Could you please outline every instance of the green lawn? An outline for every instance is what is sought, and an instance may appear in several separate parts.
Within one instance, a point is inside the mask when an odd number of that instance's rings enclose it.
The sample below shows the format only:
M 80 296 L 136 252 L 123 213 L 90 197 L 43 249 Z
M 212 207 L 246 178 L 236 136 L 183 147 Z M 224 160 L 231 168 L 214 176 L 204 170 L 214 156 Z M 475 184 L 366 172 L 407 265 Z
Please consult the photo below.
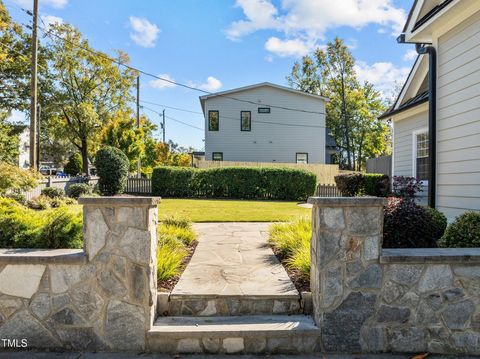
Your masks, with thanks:
M 160 220 L 167 216 L 180 216 L 185 217 L 194 222 L 264 222 L 287 221 L 291 220 L 299 216 L 308 216 L 312 210 L 297 206 L 297 202 L 275 201 L 258 201 L 236 200 L 215 200 L 193 199 L 162 199 L 159 208 L 159 218 Z

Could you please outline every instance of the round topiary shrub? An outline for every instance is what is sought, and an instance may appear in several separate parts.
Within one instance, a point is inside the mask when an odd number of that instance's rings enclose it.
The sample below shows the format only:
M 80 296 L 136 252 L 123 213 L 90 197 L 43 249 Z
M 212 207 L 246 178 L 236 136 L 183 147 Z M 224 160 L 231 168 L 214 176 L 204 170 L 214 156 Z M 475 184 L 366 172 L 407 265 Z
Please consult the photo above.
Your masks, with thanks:
M 69 175 L 72 176 L 76 176 L 82 172 L 82 164 L 83 164 L 81 155 L 79 153 L 75 153 L 70 156 L 68 161 L 66 165 L 64 167 L 64 172 Z
M 129 161 L 126 155 L 121 150 L 108 146 L 97 151 L 95 158 L 95 164 L 99 178 L 99 189 L 101 194 L 105 196 L 110 196 L 123 193 L 126 187 L 128 177 L 129 165 Z
M 77 199 L 82 196 L 92 194 L 92 190 L 93 191 L 91 186 L 85 183 L 77 183 L 79 184 L 74 184 L 70 185 L 67 189 L 67 193 L 68 197 Z
M 439 242 L 439 245 L 443 247 L 455 247 L 459 248 L 474 247 L 480 247 L 480 212 L 468 211 L 459 216 L 448 226 L 444 235 Z
M 414 203 L 414 202 L 400 198 L 389 198 L 387 204 L 384 208 L 384 229 L 383 248 L 430 248 L 437 247 L 437 241 L 440 237 L 441 228 L 439 228 L 439 221 L 432 216 L 427 209 Z
M 424 207 L 432 218 L 435 223 L 435 228 L 433 228 L 437 231 L 433 235 L 437 238 L 441 238 L 444 234 L 447 227 L 448 222 L 446 216 L 441 212 L 436 209 L 428 207 Z
M 41 195 L 46 196 L 53 199 L 56 198 L 61 198 L 65 196 L 65 192 L 64 190 L 60 188 L 51 187 L 47 187 L 41 190 Z

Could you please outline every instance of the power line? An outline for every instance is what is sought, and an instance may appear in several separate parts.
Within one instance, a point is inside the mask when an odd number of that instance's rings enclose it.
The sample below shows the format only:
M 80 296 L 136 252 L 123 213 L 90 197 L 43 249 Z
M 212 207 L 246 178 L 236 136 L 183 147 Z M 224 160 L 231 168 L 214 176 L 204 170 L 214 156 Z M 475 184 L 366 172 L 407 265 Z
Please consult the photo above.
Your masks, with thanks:
M 201 112 L 189 110 L 171 106 L 163 105 L 165 104 L 160 104 L 153 102 L 142 100 L 140 102 L 144 103 L 158 106 L 163 108 L 167 108 L 180 111 L 196 114 L 203 115 L 203 113 Z
M 182 124 L 189 127 L 200 130 L 201 130 L 203 133 L 204 129 L 190 124 L 180 120 L 174 118 L 169 116 L 165 115 L 165 117 L 171 120 Z M 140 106 L 143 108 L 150 111 L 162 116 L 162 113 L 159 112 L 154 109 L 151 108 L 146 106 Z
M 258 105 L 258 102 L 242 99 L 222 94 L 212 92 L 200 89 L 199 88 L 161 77 L 146 71 L 124 63 L 105 54 L 76 44 L 71 41 L 56 34 L 52 31 L 45 28 L 46 26 L 45 22 L 40 18 L 45 27 L 39 27 L 47 37 L 53 36 L 76 47 L 93 54 L 101 57 L 119 65 L 142 74 L 174 85 L 203 93 L 209 95 L 215 95 L 219 97 L 230 99 L 236 101 Z M 325 112 L 307 110 L 283 106 L 273 105 L 262 103 L 263 106 L 297 112 L 325 115 Z M 24 9 L 25 12 L 30 15 L 30 13 Z

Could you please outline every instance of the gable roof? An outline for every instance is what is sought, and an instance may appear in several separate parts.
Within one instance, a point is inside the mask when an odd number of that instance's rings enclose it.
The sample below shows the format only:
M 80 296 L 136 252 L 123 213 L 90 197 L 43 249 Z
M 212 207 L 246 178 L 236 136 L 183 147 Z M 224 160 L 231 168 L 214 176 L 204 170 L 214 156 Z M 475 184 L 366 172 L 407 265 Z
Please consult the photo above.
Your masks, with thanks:
M 443 2 L 435 6 L 427 12 L 424 16 L 417 20 L 412 29 L 412 31 L 414 31 L 427 22 L 431 19 L 432 19 L 443 10 L 446 6 L 450 4 L 453 0 L 444 0 Z
M 232 94 L 239 92 L 246 91 L 257 88 L 264 87 L 268 87 L 278 89 L 287 92 L 293 93 L 299 95 L 310 97 L 321 100 L 325 101 L 329 101 L 329 99 L 323 96 L 309 93 L 288 87 L 275 84 L 268 82 L 264 82 L 246 86 L 237 88 L 215 93 L 204 95 L 199 97 L 202 106 L 202 110 L 204 110 L 204 104 L 206 100 L 215 97 L 220 97 L 233 98 Z M 269 106 L 266 103 L 265 106 Z
M 387 118 L 416 106 L 429 101 L 429 91 L 425 91 L 408 100 L 395 109 L 392 108 L 380 116 L 379 119 L 382 119 Z

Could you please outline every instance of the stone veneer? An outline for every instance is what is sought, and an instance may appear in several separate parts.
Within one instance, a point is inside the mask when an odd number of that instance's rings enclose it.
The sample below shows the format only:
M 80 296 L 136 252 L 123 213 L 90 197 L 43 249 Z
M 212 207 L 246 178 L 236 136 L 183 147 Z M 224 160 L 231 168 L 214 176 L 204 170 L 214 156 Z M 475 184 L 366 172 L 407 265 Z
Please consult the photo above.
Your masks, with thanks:
M 310 198 L 309 202 L 313 204 L 313 220 L 311 283 L 315 321 L 321 330 L 321 350 L 328 352 L 425 352 L 460 355 L 465 354 L 480 355 L 480 249 L 397 249 L 381 250 L 383 231 L 383 198 Z
M 18 340 L 17 345 L 21 345 L 21 339 L 27 339 L 27 348 L 40 348 L 95 351 L 100 350 L 125 351 L 142 351 L 146 349 L 146 334 L 155 319 L 156 293 L 156 247 L 157 199 L 144 197 L 129 198 L 121 197 L 80 198 L 79 203 L 84 205 L 84 250 L 0 250 L 0 339 L 9 339 L 11 344 L 0 340 L 0 348 L 11 347 L 14 339 Z

